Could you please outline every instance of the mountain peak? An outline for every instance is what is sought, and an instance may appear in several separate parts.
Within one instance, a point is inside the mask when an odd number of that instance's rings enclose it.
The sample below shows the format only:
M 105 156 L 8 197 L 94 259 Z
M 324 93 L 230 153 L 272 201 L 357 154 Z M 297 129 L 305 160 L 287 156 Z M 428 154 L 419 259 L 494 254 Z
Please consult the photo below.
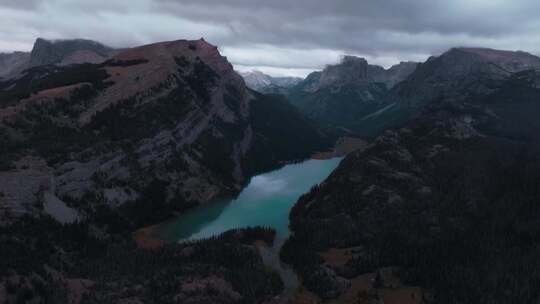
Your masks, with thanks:
M 218 73 L 227 73 L 233 71 L 233 67 L 228 61 L 226 57 L 221 55 L 217 47 L 209 43 L 202 38 L 198 40 L 180 40 L 161 42 L 146 45 L 125 50 L 114 56 L 113 59 L 124 61 L 145 59 L 151 62 L 174 62 L 175 59 L 183 57 L 188 58 L 199 59 L 211 67 Z
M 30 66 L 36 66 L 54 64 L 69 64 L 87 62 L 97 63 L 105 61 L 110 56 L 114 50 L 113 49 L 95 41 L 84 39 L 54 40 L 49 40 L 42 38 L 37 38 L 32 49 L 30 57 Z

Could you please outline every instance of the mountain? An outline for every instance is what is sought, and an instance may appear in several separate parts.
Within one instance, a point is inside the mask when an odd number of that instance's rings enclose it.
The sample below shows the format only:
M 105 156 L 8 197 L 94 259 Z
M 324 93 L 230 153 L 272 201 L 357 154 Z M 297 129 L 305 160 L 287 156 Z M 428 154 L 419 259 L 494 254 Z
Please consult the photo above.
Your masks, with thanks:
M 395 86 L 386 98 L 387 107 L 360 120 L 357 128 L 361 130 L 364 135 L 373 135 L 389 127 L 398 125 L 419 114 L 427 104 L 434 100 L 442 100 L 446 99 L 461 100 L 473 98 L 478 95 L 485 95 L 497 88 L 499 83 L 514 73 L 530 69 L 540 69 L 540 58 L 525 52 L 502 51 L 498 50 L 477 48 L 454 48 L 437 57 L 431 57 L 424 63 L 420 64 L 416 70 L 404 81 Z
M 288 89 L 299 83 L 303 79 L 296 77 L 273 77 L 263 73 L 259 71 L 252 71 L 250 72 L 241 72 L 240 74 L 244 79 L 248 87 L 254 90 L 264 93 L 283 93 Z
M 122 51 L 104 63 L 63 66 L 41 66 L 30 69 L 19 78 L 0 83 L 0 130 L 3 142 L 2 167 L 11 170 L 2 173 L 3 204 L 22 213 L 33 212 L 36 199 L 45 204 L 58 204 L 82 207 L 74 213 L 81 217 L 92 217 L 93 205 L 129 209 L 126 205 L 140 206 L 133 211 L 151 220 L 153 216 L 161 217 L 172 209 L 179 210 L 215 199 L 235 195 L 254 173 L 271 168 L 284 162 L 306 158 L 313 152 L 323 149 L 330 143 L 311 122 L 301 116 L 296 109 L 276 97 L 262 95 L 246 88 L 243 80 L 216 48 L 203 40 L 195 41 L 180 41 L 153 44 Z M 25 180 L 25 188 L 13 187 L 20 180 Z M 132 222 L 139 224 L 137 217 L 132 216 Z M 159 193 L 159 200 L 151 197 Z M 282 144 L 292 142 L 297 145 Z
M 91 40 L 80 39 L 66 40 L 46 40 L 38 37 L 31 52 L 30 67 L 51 64 L 58 64 L 63 65 L 81 63 L 100 63 L 104 61 L 113 54 L 114 50 L 99 43 Z
M 0 54 L 0 77 L 7 78 L 19 76 L 23 70 L 33 67 L 45 65 L 65 65 L 85 63 L 102 63 L 116 53 L 117 51 L 98 42 L 82 39 L 60 40 L 48 40 L 41 38 L 37 38 L 30 53 L 26 52 L 19 52 Z
M 302 112 L 322 125 L 337 128 L 349 133 L 356 133 L 360 131 L 357 122 L 363 117 L 384 108 L 388 104 L 385 98 L 392 87 L 407 77 L 416 67 L 417 63 L 407 62 L 401 63 L 387 70 L 379 66 L 371 65 L 363 58 L 352 56 L 345 56 L 340 64 L 327 66 L 322 72 L 313 72 L 302 82 L 291 89 L 288 96 L 292 103 L 299 108 Z
M 166 219 L 198 204 L 234 197 L 255 173 L 309 157 L 313 152 L 324 150 L 332 144 L 331 140 L 280 95 L 265 95 L 247 88 L 242 78 L 216 47 L 201 39 L 194 41 L 182 40 L 157 43 L 120 51 L 105 62 L 64 65 L 42 65 L 25 70 L 20 77 L 0 82 L 0 247 L 5 249 L 0 254 L 0 296 L 12 301 L 74 302 L 99 303 L 139 302 L 260 303 L 273 298 L 280 293 L 283 285 L 278 275 L 266 268 L 255 244 L 256 240 L 272 245 L 275 232 L 264 227 L 232 231 L 211 240 L 185 244 L 160 245 L 150 251 L 135 247 L 131 234 L 134 230 Z M 54 58 L 48 53 L 40 53 L 41 58 Z
M 413 303 L 492 303 L 531 302 L 538 298 L 536 282 L 540 268 L 534 257 L 538 255 L 537 242 L 540 236 L 538 207 L 540 171 L 540 141 L 538 116 L 540 112 L 540 73 L 537 69 L 538 58 L 526 53 L 458 48 L 422 63 L 409 78 L 395 87 L 396 96 L 416 112 L 397 128 L 385 131 L 368 148 L 349 154 L 328 178 L 299 199 L 290 215 L 292 235 L 282 250 L 282 258 L 295 266 L 307 288 L 323 299 L 344 299 L 353 289 L 357 295 L 355 301 L 380 301 L 390 297 L 407 298 Z

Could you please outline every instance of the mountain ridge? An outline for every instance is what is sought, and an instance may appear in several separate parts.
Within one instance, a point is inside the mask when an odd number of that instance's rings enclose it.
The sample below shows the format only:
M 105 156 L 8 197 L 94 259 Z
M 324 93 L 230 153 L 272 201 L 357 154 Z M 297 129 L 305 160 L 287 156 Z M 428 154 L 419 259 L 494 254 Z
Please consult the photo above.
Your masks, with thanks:
M 6 148 L 21 141 L 32 149 L 7 150 L 3 162 L 3 167 L 16 168 L 14 172 L 4 173 L 6 179 L 24 178 L 28 173 L 20 162 L 30 156 L 48 162 L 42 174 L 49 177 L 47 181 L 40 177 L 29 182 L 38 194 L 37 199 L 50 198 L 68 204 L 81 203 L 89 193 L 100 199 L 89 201 L 116 209 L 127 202 L 137 205 L 148 187 L 159 187 L 167 190 L 166 204 L 154 208 L 157 213 L 175 206 L 181 210 L 192 205 L 237 193 L 252 174 L 277 165 L 282 162 L 301 159 L 331 144 L 324 134 L 290 106 L 271 102 L 272 96 L 266 97 L 247 89 L 243 80 L 214 46 L 201 39 L 195 41 L 181 40 L 157 43 L 123 51 L 103 63 L 54 67 L 46 66 L 30 69 L 23 78 L 0 83 L 5 97 L 0 109 L 0 124 Z M 275 127 L 294 125 L 287 136 L 300 137 L 305 146 L 272 150 L 272 144 L 280 138 L 275 136 Z M 286 113 L 280 115 L 285 121 L 267 119 L 263 124 L 252 120 L 252 104 L 260 105 L 259 100 L 266 100 L 265 112 L 279 111 L 288 106 Z M 11 198 L 7 205 L 26 206 L 35 211 L 28 198 L 17 202 L 18 190 L 0 189 Z M 22 161 L 27 167 L 40 166 L 37 161 Z M 83 216 L 94 216 L 86 210 L 79 210 Z M 65 133 L 63 137 L 54 136 L 55 132 Z M 273 154 L 267 161 L 261 161 L 266 155 Z M 260 150 L 257 154 L 252 151 L 256 146 Z

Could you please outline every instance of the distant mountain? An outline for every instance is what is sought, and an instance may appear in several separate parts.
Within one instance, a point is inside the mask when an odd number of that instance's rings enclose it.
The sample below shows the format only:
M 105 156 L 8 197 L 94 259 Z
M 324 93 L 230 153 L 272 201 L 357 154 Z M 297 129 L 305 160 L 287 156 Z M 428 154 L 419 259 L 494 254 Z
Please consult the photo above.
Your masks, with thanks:
M 90 40 L 81 39 L 65 40 L 46 40 L 38 37 L 31 52 L 30 65 L 31 67 L 43 65 L 54 64 L 65 65 L 79 63 L 101 63 L 107 59 L 114 53 L 114 49 L 105 46 L 100 43 Z
M 323 299 L 347 297 L 353 289 L 364 302 L 379 301 L 399 290 L 415 303 L 528 303 L 538 298 L 537 287 L 532 281 L 539 279 L 540 264 L 533 262 L 539 253 L 538 247 L 540 214 L 538 210 L 540 156 L 540 74 L 538 70 L 540 58 L 521 52 L 458 48 L 451 50 L 420 65 L 410 77 L 391 90 L 397 100 L 395 107 L 379 113 L 377 119 L 391 119 L 386 113 L 404 111 L 398 128 L 384 131 L 367 149 L 350 154 L 325 181 L 300 198 L 290 214 L 292 237 L 283 248 L 282 257 L 300 273 L 305 286 Z M 369 277 L 373 283 L 361 285 Z M 504 294 L 499 288 L 506 285 Z
M 327 66 L 323 71 L 311 73 L 306 79 L 290 90 L 288 96 L 292 103 L 299 108 L 302 112 L 322 125 L 338 128 L 346 132 L 353 133 L 359 132 L 356 124 L 363 117 L 384 108 L 387 104 L 385 98 L 392 87 L 407 77 L 416 68 L 417 64 L 411 62 L 401 63 L 387 70 L 379 66 L 371 65 L 363 58 L 351 56 L 345 56 L 340 64 Z
M 415 69 L 418 64 L 414 62 L 405 62 L 395 65 L 388 69 L 375 65 L 369 64 L 366 59 L 354 56 L 344 56 L 340 64 L 327 66 L 322 72 L 315 72 L 309 75 L 304 82 L 299 84 L 299 87 L 306 91 L 315 92 L 322 89 L 330 87 L 337 88 L 344 86 L 371 83 L 381 83 L 385 85 L 387 89 L 391 88 L 397 83 L 406 79 Z
M 117 51 L 98 42 L 82 39 L 60 40 L 47 40 L 39 37 L 35 42 L 33 48 L 30 53 L 24 52 L 19 52 L 0 54 L 0 77 L 7 78 L 20 75 L 23 70 L 33 67 L 45 65 L 64 65 L 86 63 L 101 63 L 105 61 L 117 52 Z
M 244 79 L 247 86 L 257 91 L 265 93 L 282 93 L 293 86 L 299 83 L 303 79 L 296 77 L 273 77 L 263 73 L 259 71 L 252 71 L 250 72 L 241 72 L 240 74 Z
M 398 125 L 416 116 L 433 100 L 463 100 L 472 98 L 476 96 L 489 94 L 503 81 L 514 73 L 530 69 L 540 69 L 540 58 L 525 52 L 516 52 L 477 48 L 454 48 L 437 57 L 431 57 L 424 63 L 420 64 L 416 70 L 404 81 L 394 87 L 385 100 L 386 107 L 359 120 L 357 128 L 365 135 L 375 134 L 389 127 Z

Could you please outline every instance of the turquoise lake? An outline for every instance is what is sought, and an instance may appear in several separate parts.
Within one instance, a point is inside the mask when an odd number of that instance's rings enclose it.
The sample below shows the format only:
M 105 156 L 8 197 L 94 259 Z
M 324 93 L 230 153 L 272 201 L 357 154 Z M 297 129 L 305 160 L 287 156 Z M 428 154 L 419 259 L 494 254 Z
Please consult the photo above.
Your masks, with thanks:
M 334 158 L 325 160 L 309 160 L 299 163 L 286 165 L 280 169 L 259 175 L 253 177 L 248 185 L 239 195 L 236 199 L 212 203 L 194 208 L 177 218 L 161 225 L 158 230 L 160 237 L 170 241 L 181 241 L 202 239 L 217 235 L 230 229 L 254 226 L 273 227 L 277 232 L 277 238 L 283 240 L 289 235 L 288 218 L 290 210 L 300 196 L 310 190 L 310 188 L 324 180 L 337 166 L 342 158 Z

